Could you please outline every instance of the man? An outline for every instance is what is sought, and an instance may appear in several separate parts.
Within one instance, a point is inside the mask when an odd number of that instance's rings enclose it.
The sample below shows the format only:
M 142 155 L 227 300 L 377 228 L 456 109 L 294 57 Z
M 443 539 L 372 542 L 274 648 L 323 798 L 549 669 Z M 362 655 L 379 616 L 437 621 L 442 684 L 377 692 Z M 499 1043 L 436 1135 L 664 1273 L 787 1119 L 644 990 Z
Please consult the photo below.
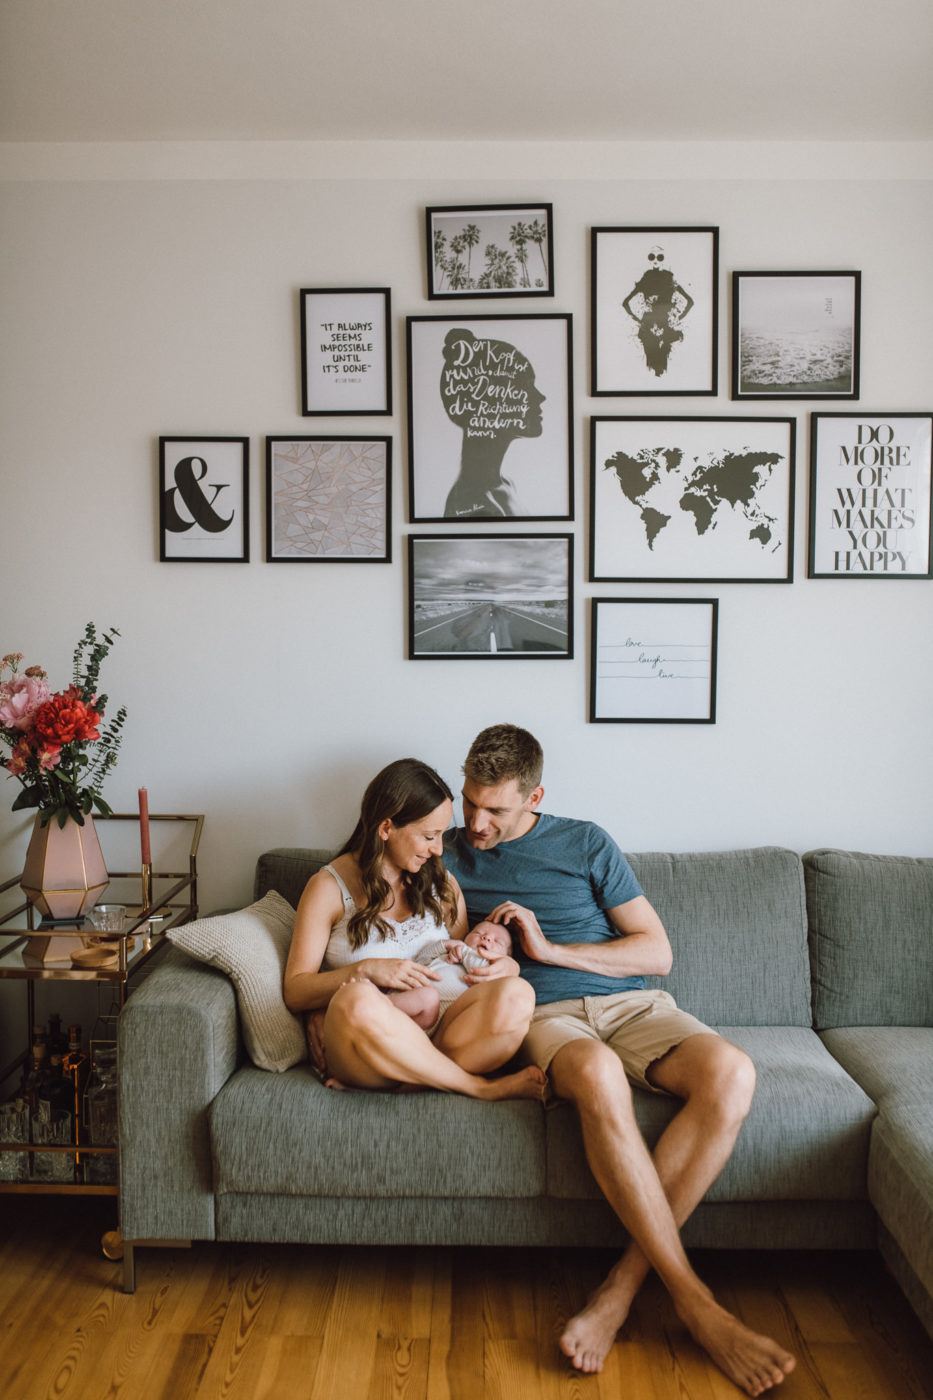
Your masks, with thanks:
M 576 1105 L 590 1168 L 632 1242 L 587 1306 L 568 1323 L 559 1344 L 578 1371 L 600 1371 L 649 1268 L 655 1268 L 670 1293 L 680 1318 L 727 1376 L 753 1397 L 779 1384 L 794 1367 L 794 1358 L 772 1340 L 751 1331 L 718 1304 L 690 1266 L 678 1231 L 727 1162 L 754 1093 L 754 1066 L 745 1054 L 676 1006 L 668 993 L 645 990 L 644 976 L 668 973 L 673 959 L 666 932 L 617 845 L 595 824 L 539 814 L 543 754 L 534 736 L 512 725 L 495 725 L 478 735 L 464 763 L 463 806 L 465 826 L 448 836 L 444 861 L 463 889 L 471 924 L 484 916 L 509 925 L 525 978 L 536 988 L 537 1007 L 523 1051 L 548 1074 L 554 1093 Z M 677 1095 L 684 1103 L 650 1155 L 635 1121 L 629 1080 L 651 1090 Z

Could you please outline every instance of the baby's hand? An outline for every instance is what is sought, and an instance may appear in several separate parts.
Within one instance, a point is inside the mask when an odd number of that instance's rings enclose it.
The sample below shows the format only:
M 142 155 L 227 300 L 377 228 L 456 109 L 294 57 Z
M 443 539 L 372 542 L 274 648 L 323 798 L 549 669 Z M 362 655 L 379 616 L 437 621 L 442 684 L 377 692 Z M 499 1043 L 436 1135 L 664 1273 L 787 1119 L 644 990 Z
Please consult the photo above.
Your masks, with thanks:
M 445 947 L 447 951 L 447 958 L 448 962 L 458 964 L 462 962 L 464 951 L 468 946 L 461 940 L 450 940 L 445 942 Z

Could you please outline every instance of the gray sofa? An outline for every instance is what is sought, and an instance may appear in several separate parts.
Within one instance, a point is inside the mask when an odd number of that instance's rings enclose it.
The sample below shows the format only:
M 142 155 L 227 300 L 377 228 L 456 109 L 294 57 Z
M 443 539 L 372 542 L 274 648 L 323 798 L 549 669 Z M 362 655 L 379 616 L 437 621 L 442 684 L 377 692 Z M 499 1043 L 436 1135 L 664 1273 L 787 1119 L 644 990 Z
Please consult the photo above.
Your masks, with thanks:
M 933 861 L 820 850 L 802 857 L 784 848 L 717 853 L 630 855 L 631 865 L 668 929 L 674 951 L 674 971 L 662 982 L 684 1006 L 748 1051 L 759 1073 L 755 1101 L 731 1160 L 683 1231 L 688 1247 L 880 1249 L 929 1332 L 933 1328 Z M 410 1096 L 328 1092 L 301 1062 L 278 1074 L 255 1066 L 245 1052 L 234 985 L 224 973 L 172 947 L 132 993 L 120 1019 L 120 1211 L 127 1292 L 135 1286 L 134 1245 L 199 1240 L 500 1245 L 622 1245 L 625 1236 L 588 1170 L 574 1112 L 564 1103 L 545 1110 L 529 1101 L 488 1104 L 433 1092 Z M 327 852 L 281 848 L 259 857 L 255 896 L 275 889 L 293 905 Z M 636 1091 L 638 1120 L 652 1144 L 677 1107 L 670 1099 Z

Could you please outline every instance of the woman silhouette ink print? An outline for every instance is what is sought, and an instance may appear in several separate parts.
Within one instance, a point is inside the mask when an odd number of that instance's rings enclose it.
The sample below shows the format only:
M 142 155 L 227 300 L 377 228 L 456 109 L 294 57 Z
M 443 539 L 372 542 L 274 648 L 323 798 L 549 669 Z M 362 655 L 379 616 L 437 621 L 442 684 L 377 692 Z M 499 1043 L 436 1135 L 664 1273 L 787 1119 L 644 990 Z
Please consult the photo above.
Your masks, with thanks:
M 503 459 L 509 444 L 516 438 L 534 438 L 542 435 L 542 404 L 546 397 L 536 388 L 534 371 L 528 359 L 511 343 L 483 338 L 464 328 L 452 329 L 445 337 L 440 385 L 441 401 L 449 419 L 463 431 L 459 474 L 447 497 L 443 516 L 456 519 L 518 516 L 524 513 L 517 502 L 513 483 L 501 473 Z
M 655 245 L 648 253 L 648 268 L 622 303 L 623 310 L 638 324 L 638 338 L 642 345 L 647 366 L 658 378 L 666 372 L 672 346 L 685 338 L 680 326 L 695 302 L 677 282 L 672 271 L 664 266 L 664 250 Z

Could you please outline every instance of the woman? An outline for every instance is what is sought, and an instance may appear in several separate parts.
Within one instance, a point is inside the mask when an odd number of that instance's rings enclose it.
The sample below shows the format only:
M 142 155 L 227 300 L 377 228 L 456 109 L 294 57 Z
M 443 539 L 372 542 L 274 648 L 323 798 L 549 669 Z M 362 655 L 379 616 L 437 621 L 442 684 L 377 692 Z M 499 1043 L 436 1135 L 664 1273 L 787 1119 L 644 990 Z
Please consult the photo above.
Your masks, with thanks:
M 468 928 L 462 893 L 441 862 L 443 834 L 452 819 L 452 795 L 444 782 L 427 764 L 404 758 L 383 769 L 366 788 L 356 829 L 335 860 L 312 877 L 300 900 L 284 982 L 284 1000 L 293 1012 L 309 1012 L 309 1029 L 314 1039 L 324 1010 L 321 1058 L 326 1045 L 326 1082 L 382 1090 L 403 1085 L 455 1091 L 480 1099 L 541 1098 L 545 1079 L 536 1066 L 495 1080 L 483 1077 L 511 1058 L 526 1034 L 534 1005 L 534 990 L 517 976 L 504 976 L 503 960 L 473 975 L 474 983 L 442 1016 L 431 1036 L 386 993 L 423 992 L 438 975 L 413 960 L 419 949 L 441 937 L 462 939 Z

